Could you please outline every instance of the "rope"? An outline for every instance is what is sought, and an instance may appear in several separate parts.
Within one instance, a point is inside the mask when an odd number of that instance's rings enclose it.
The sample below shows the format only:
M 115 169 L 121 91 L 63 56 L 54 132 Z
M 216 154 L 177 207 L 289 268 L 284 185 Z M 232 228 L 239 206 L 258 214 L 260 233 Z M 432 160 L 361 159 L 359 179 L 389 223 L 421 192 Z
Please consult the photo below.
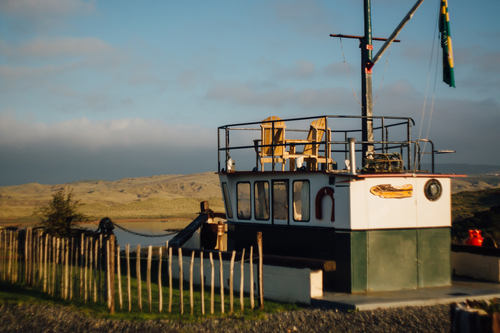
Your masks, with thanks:
M 180 232 L 176 230 L 172 230 L 170 229 L 165 231 L 169 231 L 169 233 L 157 235 L 152 235 L 144 234 L 132 231 L 125 228 L 113 222 L 113 225 L 122 230 L 138 236 L 148 237 L 152 238 L 170 236 L 178 233 Z
M 432 47 L 429 66 L 426 90 L 423 108 L 419 133 L 419 139 L 422 139 L 421 135 L 423 127 L 424 118 L 425 114 L 427 97 L 430 77 L 432 64 L 432 60 L 434 52 L 434 48 L 437 40 L 439 42 L 439 35 L 436 41 L 433 37 Z M 435 72 L 435 76 L 433 92 L 432 101 L 427 131 L 425 139 L 428 139 L 431 124 L 432 120 L 435 97 L 436 88 L 437 76 L 439 57 L 439 48 L 437 54 L 437 56 Z M 439 11 L 436 11 L 438 14 L 436 18 L 434 34 L 435 36 L 437 31 L 439 18 Z M 424 146 L 422 151 L 426 152 L 425 151 L 427 143 L 428 142 L 424 142 Z
M 346 69 L 346 70 L 351 87 L 353 94 L 356 99 L 356 100 L 360 106 L 362 106 L 359 100 L 358 99 L 353 87 L 353 86 L 348 69 L 347 63 L 346 63 L 344 51 L 342 42 L 342 38 L 339 38 L 342 51 L 343 57 L 343 61 L 345 65 Z
M 374 106 L 377 99 L 383 83 L 385 76 L 388 65 L 388 64 L 392 42 L 389 47 L 388 53 L 387 56 L 386 63 L 384 71 L 383 76 L 380 83 L 379 88 L 375 97 L 374 102 L 373 100 L 373 104 Z

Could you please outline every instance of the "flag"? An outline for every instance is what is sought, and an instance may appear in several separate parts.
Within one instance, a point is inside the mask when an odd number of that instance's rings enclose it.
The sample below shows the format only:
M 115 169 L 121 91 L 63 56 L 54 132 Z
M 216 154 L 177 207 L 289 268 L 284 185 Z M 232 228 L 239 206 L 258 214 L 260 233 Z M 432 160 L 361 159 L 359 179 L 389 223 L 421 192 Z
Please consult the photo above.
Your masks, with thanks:
M 443 81 L 451 87 L 455 87 L 454 72 L 453 56 L 452 47 L 452 43 L 450 31 L 449 17 L 448 8 L 448 0 L 442 0 L 440 8 L 439 25 L 439 29 L 441 37 L 441 45 L 443 52 Z

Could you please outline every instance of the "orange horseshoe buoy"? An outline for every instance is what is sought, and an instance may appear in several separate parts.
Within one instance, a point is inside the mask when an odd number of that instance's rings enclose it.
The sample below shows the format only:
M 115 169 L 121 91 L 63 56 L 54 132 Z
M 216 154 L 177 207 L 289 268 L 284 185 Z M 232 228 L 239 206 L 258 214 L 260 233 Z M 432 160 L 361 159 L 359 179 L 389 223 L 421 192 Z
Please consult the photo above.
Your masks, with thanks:
M 334 191 L 332 188 L 328 187 L 323 187 L 323 188 L 319 190 L 316 196 L 315 203 L 316 215 L 316 219 L 322 220 L 322 200 L 325 196 L 329 196 L 332 200 L 331 222 L 335 222 L 335 208 Z

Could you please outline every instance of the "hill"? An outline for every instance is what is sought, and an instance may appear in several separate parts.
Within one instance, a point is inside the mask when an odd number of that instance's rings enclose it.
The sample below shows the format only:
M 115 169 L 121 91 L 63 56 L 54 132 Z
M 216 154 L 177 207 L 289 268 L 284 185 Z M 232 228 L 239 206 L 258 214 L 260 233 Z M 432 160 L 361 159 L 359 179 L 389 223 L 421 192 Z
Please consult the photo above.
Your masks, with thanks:
M 35 208 L 47 204 L 51 199 L 54 193 L 65 186 L 73 189 L 76 199 L 83 203 L 82 212 L 92 216 L 97 220 L 107 216 L 113 219 L 158 219 L 181 218 L 193 218 L 199 210 L 199 203 L 204 200 L 209 200 L 211 207 L 215 210 L 223 210 L 218 176 L 213 172 L 208 172 L 200 174 L 180 175 L 167 175 L 133 178 L 125 178 L 117 181 L 95 180 L 85 180 L 56 185 L 44 185 L 33 183 L 15 186 L 0 187 L 0 222 L 7 223 L 29 222 L 33 220 L 32 213 Z
M 85 180 L 55 185 L 45 185 L 34 183 L 21 185 L 0 187 L 0 223 L 6 223 L 13 224 L 34 221 L 32 214 L 35 208 L 48 203 L 51 199 L 53 194 L 64 186 L 73 188 L 76 199 L 85 204 L 82 208 L 82 212 L 89 215 L 98 220 L 106 216 L 112 219 L 153 219 L 194 218 L 199 210 L 199 203 L 204 200 L 209 200 L 211 209 L 218 211 L 224 211 L 218 177 L 213 171 L 207 173 L 184 175 L 164 175 L 134 178 L 125 178 L 117 181 L 95 180 Z M 460 210 L 460 206 L 454 203 L 459 202 L 463 203 L 470 199 L 478 210 L 489 208 L 482 202 L 474 202 L 470 195 L 466 198 L 457 200 L 455 194 L 462 192 L 476 192 L 500 187 L 500 176 L 493 174 L 471 174 L 464 178 L 456 178 L 452 179 L 453 206 L 454 216 L 462 215 L 467 210 Z M 462 218 L 472 216 L 473 212 Z
M 460 242 L 468 237 L 468 230 L 473 229 L 480 229 L 483 237 L 490 236 L 495 240 L 497 244 L 500 244 L 500 188 L 495 188 L 479 191 L 467 192 L 461 192 L 453 195 L 452 200 L 453 223 L 452 226 L 452 236 L 456 242 Z

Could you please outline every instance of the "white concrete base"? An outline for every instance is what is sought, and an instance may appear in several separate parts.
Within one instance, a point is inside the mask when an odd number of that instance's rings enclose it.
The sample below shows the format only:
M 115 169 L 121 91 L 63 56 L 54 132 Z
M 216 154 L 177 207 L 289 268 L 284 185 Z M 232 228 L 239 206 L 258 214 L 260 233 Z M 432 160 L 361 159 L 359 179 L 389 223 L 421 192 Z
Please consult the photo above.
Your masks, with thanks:
M 321 297 L 323 294 L 323 272 L 320 270 L 302 269 L 263 265 L 264 285 L 264 298 L 271 300 L 283 302 L 311 304 L 311 297 Z M 235 300 L 239 299 L 239 295 L 241 278 L 241 258 L 236 258 L 234 266 L 233 285 Z M 205 253 L 203 263 L 205 286 L 205 291 L 210 291 L 209 286 L 212 284 L 211 279 L 211 268 L 210 261 Z M 223 280 L 226 296 L 227 298 L 230 281 L 230 261 L 223 261 Z M 244 291 L 250 293 L 250 267 L 249 262 L 244 262 Z M 219 275 L 220 264 L 218 256 L 214 256 L 214 284 L 216 288 L 220 288 L 220 273 Z M 193 273 L 193 283 L 200 286 L 200 258 L 195 258 Z M 184 281 L 189 281 L 190 275 L 190 257 L 183 256 L 183 277 Z M 258 289 L 257 260 L 254 260 L 253 269 L 253 285 L 255 296 L 257 299 Z M 179 266 L 177 253 L 174 253 L 174 261 L 172 264 L 172 276 L 179 279 Z M 220 293 L 220 289 L 215 292 Z
M 498 283 L 500 283 L 500 257 L 485 256 L 463 252 L 453 252 L 452 250 L 451 255 L 452 272 L 456 275 Z

